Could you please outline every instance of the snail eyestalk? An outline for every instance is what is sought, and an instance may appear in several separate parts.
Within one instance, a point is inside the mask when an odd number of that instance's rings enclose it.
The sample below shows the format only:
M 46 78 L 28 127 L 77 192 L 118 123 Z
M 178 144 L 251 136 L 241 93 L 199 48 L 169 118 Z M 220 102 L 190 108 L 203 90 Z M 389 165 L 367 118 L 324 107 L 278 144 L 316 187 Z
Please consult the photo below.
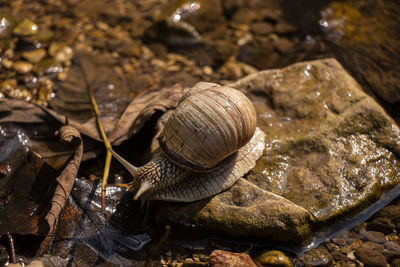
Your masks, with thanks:
M 140 173 L 139 168 L 136 167 L 131 164 L 123 158 L 113 150 L 111 149 L 113 148 L 109 148 L 109 150 L 114 157 L 129 171 L 134 178 L 135 180 L 139 174 Z
M 140 187 L 134 197 L 134 200 L 137 200 L 141 195 L 152 187 L 152 185 L 148 182 L 147 181 L 143 181 L 140 185 Z

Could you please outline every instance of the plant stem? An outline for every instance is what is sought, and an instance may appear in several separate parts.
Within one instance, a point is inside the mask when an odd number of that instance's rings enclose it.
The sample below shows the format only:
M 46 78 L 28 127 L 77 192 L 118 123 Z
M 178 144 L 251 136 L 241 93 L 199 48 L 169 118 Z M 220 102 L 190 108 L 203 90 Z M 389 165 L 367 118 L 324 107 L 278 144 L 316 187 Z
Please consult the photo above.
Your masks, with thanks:
M 113 147 L 111 145 L 107 138 L 106 134 L 102 125 L 99 113 L 98 108 L 93 92 L 89 83 L 87 79 L 87 76 L 85 71 L 81 63 L 79 61 L 79 65 L 83 73 L 83 74 L 89 95 L 93 108 L 93 110 L 95 114 L 97 124 L 100 134 L 102 138 L 107 152 L 106 157 L 103 174 L 102 180 L 101 203 L 101 207 L 104 212 L 105 206 L 106 186 L 107 184 L 109 173 L 112 156 L 109 150 Z

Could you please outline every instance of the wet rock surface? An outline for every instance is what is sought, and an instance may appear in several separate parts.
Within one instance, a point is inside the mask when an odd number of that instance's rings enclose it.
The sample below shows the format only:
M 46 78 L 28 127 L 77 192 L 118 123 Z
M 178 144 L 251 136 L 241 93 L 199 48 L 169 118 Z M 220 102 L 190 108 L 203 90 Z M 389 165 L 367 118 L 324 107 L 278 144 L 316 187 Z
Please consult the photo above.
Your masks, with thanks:
M 396 105 L 388 106 L 385 102 L 398 103 L 397 68 L 398 64 L 398 3 L 394 1 L 247 1 L 235 0 L 213 1 L 90 1 L 5 1 L 0 6 L 0 101 L 6 98 L 22 99 L 85 119 L 92 117 L 78 62 L 89 63 L 87 75 L 97 98 L 102 119 L 116 119 L 132 98 L 149 90 L 171 86 L 177 82 L 186 87 L 201 81 L 231 83 L 261 69 L 282 67 L 295 62 L 335 55 L 370 95 L 376 95 L 395 119 L 400 118 Z M 289 93 L 268 81 L 247 92 L 247 85 L 239 86 L 258 103 L 260 118 L 272 141 L 263 162 L 247 177 L 256 186 L 236 187 L 235 195 L 230 192 L 209 202 L 213 207 L 221 205 L 238 218 L 235 223 L 245 223 L 245 217 L 236 216 L 235 209 L 252 210 L 247 194 L 272 199 L 273 211 L 283 211 L 276 205 L 285 196 L 283 207 L 291 207 L 285 214 L 294 225 L 313 222 L 316 229 L 362 209 L 379 198 L 380 194 L 392 187 L 396 178 L 398 154 L 395 143 L 397 128 L 379 108 L 356 90 L 349 97 L 346 78 L 340 90 L 330 90 L 328 85 L 304 88 L 308 79 L 332 80 L 332 76 L 318 76 L 318 70 L 305 68 L 292 77 L 270 77 L 271 81 L 291 80 Z M 86 165 L 75 188 L 75 199 L 87 201 L 86 192 L 96 197 L 91 207 L 71 200 L 61 216 L 63 232 L 59 233 L 52 254 L 39 257 L 36 263 L 79 266 L 86 265 L 141 265 L 157 242 L 139 251 L 132 249 L 138 244 L 122 237 L 130 235 L 103 226 L 104 220 L 99 217 L 99 190 L 85 183 L 87 177 L 101 177 L 102 159 Z M 338 266 L 367 266 L 377 264 L 400 266 L 399 245 L 399 201 L 395 201 L 357 228 L 333 235 L 306 257 L 286 253 L 296 266 L 323 266 L 327 264 Z M 153 265 L 183 266 L 204 266 L 209 264 L 211 251 L 222 249 L 242 253 L 247 251 L 254 260 L 266 250 L 205 237 L 193 237 L 196 241 L 189 241 L 187 231 L 181 241 L 175 241 L 176 235 L 159 248 L 152 261 Z M 6 208 L 13 225 L 9 228 L 16 236 L 17 253 L 27 257 L 20 260 L 28 263 L 37 247 L 38 221 L 43 213 L 31 199 L 28 205 L 12 197 Z M 33 193 L 27 187 L 33 183 L 35 168 L 27 170 L 18 167 L 18 176 L 7 165 L 0 164 L 0 185 L 14 177 L 27 177 L 30 183 L 18 181 L 21 190 L 17 194 L 24 197 Z M 57 130 L 36 122 L 23 129 L 39 139 Z M 9 262 L 8 245 L 4 234 L 0 240 L 0 265 Z M 138 226 L 143 215 L 135 204 L 129 202 L 122 207 L 134 207 L 134 215 L 128 216 L 130 222 Z M 121 216 L 114 216 L 114 225 L 121 225 L 139 235 L 145 233 L 128 226 L 124 211 Z M 307 223 L 305 228 L 288 229 L 296 236 L 296 241 L 306 239 L 310 231 Z M 179 206 L 167 208 L 178 212 L 185 221 L 176 220 L 181 225 L 186 222 L 187 211 Z M 200 212 L 197 221 L 215 220 L 215 214 Z M 214 232 L 223 232 L 228 221 L 211 225 Z M 116 174 L 110 181 L 127 181 L 129 174 Z M 205 249 L 197 250 L 200 238 L 206 238 Z M 86 232 L 80 232 L 79 223 L 90 226 Z M 139 153 L 133 156 L 137 162 L 145 162 Z M 157 241 L 164 230 L 163 226 L 152 240 Z M 56 163 L 47 158 L 49 165 L 61 166 L 63 161 Z M 276 223 L 285 221 L 275 216 L 269 222 Z M 293 214 L 300 214 L 301 220 L 293 220 Z M 196 204 L 201 212 L 208 206 Z M 112 247 L 106 239 L 117 240 Z M 272 176 L 287 178 L 277 182 Z M 64 258 L 73 256 L 74 261 L 67 262 Z M 243 236 L 248 227 L 235 235 Z M 96 156 L 104 148 L 97 146 Z M 288 260 L 277 263 L 289 266 Z M 51 146 L 40 148 L 41 154 Z M 92 237 L 90 245 L 84 235 Z M 189 233 L 195 232 L 188 223 Z M 283 255 L 272 254 L 281 260 Z M 257 202 L 257 208 L 266 206 Z M 267 230 L 276 228 L 267 224 Z M 287 240 L 284 235 L 276 239 Z M 50 149 L 50 154 L 60 153 Z
M 309 237 L 311 233 L 311 225 L 313 221 L 311 214 L 304 209 L 281 197 L 261 189 L 251 184 L 242 178 L 232 188 L 227 191 L 217 195 L 210 200 L 202 201 L 187 205 L 162 204 L 162 206 L 157 213 L 158 220 L 161 222 L 171 221 L 177 223 L 184 222 L 209 231 L 226 235 L 238 238 L 246 238 L 266 240 L 272 240 L 280 242 L 286 242 L 300 243 Z
M 217 232 L 239 237 L 250 236 L 263 240 L 300 243 L 310 237 L 311 229 L 319 229 L 347 216 L 353 215 L 377 200 L 386 191 L 396 186 L 400 180 L 398 173 L 398 155 L 400 139 L 399 130 L 394 122 L 372 98 L 366 95 L 352 77 L 333 59 L 299 63 L 280 70 L 270 70 L 252 74 L 230 85 L 249 94 L 256 107 L 259 127 L 267 134 L 265 156 L 258 160 L 256 167 L 245 178 L 258 187 L 247 185 L 243 180 L 227 191 L 214 197 L 209 201 L 180 206 L 163 207 L 158 211 L 160 221 L 185 222 Z M 362 238 L 378 243 L 385 242 L 384 235 L 369 230 Z

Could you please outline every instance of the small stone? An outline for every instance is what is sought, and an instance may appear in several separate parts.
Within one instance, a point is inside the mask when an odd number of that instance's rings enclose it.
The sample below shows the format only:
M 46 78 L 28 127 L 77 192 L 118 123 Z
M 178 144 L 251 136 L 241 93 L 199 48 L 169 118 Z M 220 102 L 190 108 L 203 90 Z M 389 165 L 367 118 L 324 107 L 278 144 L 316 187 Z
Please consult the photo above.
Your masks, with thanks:
M 321 246 L 318 247 L 307 252 L 300 256 L 301 261 L 307 266 L 331 266 L 333 261 L 333 257 L 332 256 L 325 247 Z
M 368 222 L 366 229 L 369 230 L 382 232 L 382 233 L 387 235 L 388 234 L 392 233 L 396 226 L 391 220 L 390 217 L 380 217 L 373 219 L 369 224 Z
M 341 246 L 347 245 L 346 244 L 346 242 L 344 238 L 332 238 L 332 242 L 333 242 L 338 245 Z
M 391 250 L 385 250 L 384 249 L 383 254 L 385 257 L 388 263 L 390 263 L 395 259 L 400 258 L 400 250 L 395 250 L 397 251 Z
M 274 250 L 263 253 L 258 258 L 257 256 L 256 262 L 257 262 L 263 266 L 267 266 L 274 267 L 272 266 L 286 267 L 290 267 L 294 266 L 290 258 L 283 253 L 283 252 L 275 250 Z
M 22 79 L 26 87 L 31 89 L 37 87 L 37 86 L 39 83 L 39 78 L 34 75 L 30 73 L 28 73 L 24 75 Z
M 153 67 L 160 68 L 165 68 L 166 63 L 162 60 L 157 58 L 155 58 L 151 60 L 151 64 Z
M 73 50 L 63 42 L 54 42 L 50 45 L 49 49 L 49 53 L 56 61 L 61 63 L 69 60 L 72 59 L 73 55 Z
M 297 31 L 297 28 L 293 25 L 286 22 L 279 22 L 275 27 L 275 32 L 277 32 L 279 34 L 287 34 L 292 33 Z
M 256 22 L 251 24 L 250 28 L 253 33 L 257 35 L 267 35 L 273 32 L 273 28 L 271 24 L 270 23 L 262 22 Z
M 356 249 L 355 254 L 356 257 L 367 267 L 373 267 L 371 266 L 378 267 L 386 267 L 387 263 L 385 256 L 380 252 L 375 250 L 370 249 L 361 247 L 361 248 Z
M 32 35 L 38 32 L 38 26 L 32 21 L 28 19 L 25 19 L 16 26 L 13 31 L 14 34 L 22 36 L 27 36 Z
M 354 251 L 350 251 L 352 252 L 347 253 L 347 255 L 346 255 L 349 259 L 354 261 L 356 258 L 354 254 Z
M 283 38 L 278 38 L 274 39 L 273 43 L 275 48 L 276 49 L 281 53 L 285 53 L 289 52 L 293 49 L 294 45 L 289 39 L 282 37 Z
M 9 18 L 2 16 L 0 16 L 0 38 L 7 38 L 11 32 L 13 25 L 13 24 Z
M 189 258 L 187 258 L 183 263 L 182 267 L 205 267 L 210 265 L 206 262 L 199 262 Z
M 63 72 L 63 68 L 60 63 L 55 60 L 51 58 L 50 58 L 43 60 L 36 65 L 35 68 L 35 72 L 38 73 L 39 76 L 43 76 L 45 75 Z
M 100 21 L 96 23 L 96 26 L 100 29 L 105 31 L 109 29 L 110 28 L 109 25 L 104 22 Z
M 360 247 L 366 248 L 374 250 L 381 251 L 384 249 L 384 245 L 369 241 L 367 241 L 363 243 L 362 244 Z
M 8 80 L 4 80 L 1 84 L 1 89 L 7 91 L 17 88 L 17 80 L 15 79 L 6 79 Z
M 116 44 L 115 51 L 125 56 L 140 56 L 141 52 L 141 44 L 138 42 L 134 41 L 131 39 L 126 39 L 121 41 Z
M 6 58 L 5 57 L 2 61 L 2 64 L 5 68 L 10 69 L 12 67 L 13 63 L 12 61 Z
M 213 74 L 213 71 L 211 67 L 209 66 L 204 66 L 202 70 L 205 75 L 209 76 Z
M 134 72 L 134 69 L 132 65 L 128 63 L 124 63 L 122 66 L 122 68 L 125 72 L 130 73 Z
M 61 72 L 57 74 L 57 79 L 61 81 L 65 81 L 67 77 L 67 75 L 65 71 L 63 72 Z
M 23 74 L 30 72 L 32 70 L 33 66 L 31 63 L 23 61 L 15 61 L 13 64 L 13 69 L 17 72 Z
M 22 55 L 25 59 L 32 63 L 37 63 L 41 61 L 46 55 L 46 50 L 41 48 L 40 49 L 36 49 L 31 51 L 23 52 Z
M 365 241 L 369 241 L 380 244 L 384 244 L 386 241 L 385 235 L 383 233 L 374 231 L 367 231 L 360 234 L 361 238 Z
M 43 81 L 41 86 L 39 87 L 37 95 L 38 100 L 42 103 L 48 102 L 51 98 L 53 91 L 53 82 L 50 80 L 47 80 Z
M 31 94 L 28 90 L 24 89 L 16 88 L 8 93 L 8 96 L 11 98 L 18 99 L 22 99 L 28 101 L 30 101 L 32 99 L 32 95 Z
M 349 261 L 350 259 L 345 255 L 339 251 L 332 251 L 331 254 L 336 261 Z
M 390 242 L 386 242 L 384 246 L 386 248 L 384 249 L 396 251 L 400 251 L 400 244 L 395 242 L 389 241 Z

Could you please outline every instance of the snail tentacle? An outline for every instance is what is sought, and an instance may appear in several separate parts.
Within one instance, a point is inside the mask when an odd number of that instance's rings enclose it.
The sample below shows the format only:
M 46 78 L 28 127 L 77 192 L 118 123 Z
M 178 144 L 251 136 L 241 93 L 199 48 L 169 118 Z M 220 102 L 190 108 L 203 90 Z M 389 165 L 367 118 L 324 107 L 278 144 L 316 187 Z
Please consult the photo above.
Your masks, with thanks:
M 110 151 L 115 158 L 130 172 L 134 179 L 133 184 L 139 187 L 136 192 L 134 199 L 136 200 L 146 192 L 150 193 L 162 190 L 167 187 L 179 181 L 186 176 L 189 171 L 179 166 L 168 159 L 163 153 L 159 153 L 149 162 L 143 166 L 138 168 L 129 163 L 114 151 L 111 148 Z M 137 188 L 133 188 L 130 190 L 134 190 Z
M 131 164 L 114 151 L 112 148 L 109 148 L 109 150 L 114 157 L 129 171 L 134 178 L 136 178 L 138 175 L 139 177 L 140 172 L 139 168 L 136 167 Z

